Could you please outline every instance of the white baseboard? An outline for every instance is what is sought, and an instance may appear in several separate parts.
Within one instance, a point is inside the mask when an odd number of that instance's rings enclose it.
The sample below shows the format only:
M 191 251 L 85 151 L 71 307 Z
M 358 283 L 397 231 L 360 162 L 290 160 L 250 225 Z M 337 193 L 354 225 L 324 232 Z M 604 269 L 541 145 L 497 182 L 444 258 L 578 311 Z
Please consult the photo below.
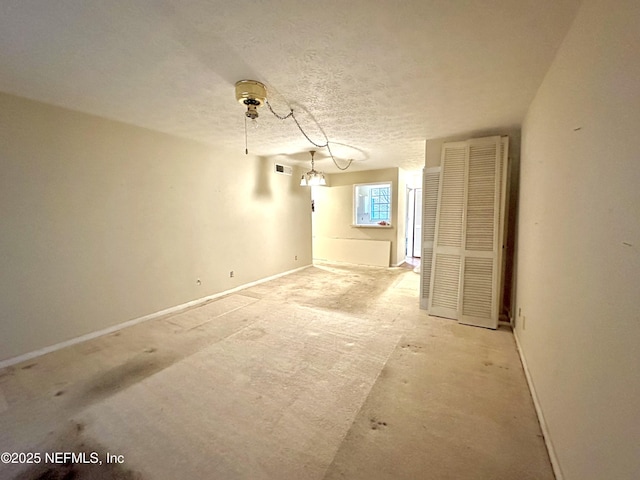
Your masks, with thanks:
M 109 327 L 83 335 L 30 352 L 15 357 L 0 361 L 0 369 L 25 361 L 32 359 L 63 348 L 89 340 L 112 333 L 143 322 L 164 316 L 177 313 L 203 304 L 214 299 L 284 276 L 306 269 L 313 265 L 308 265 L 284 272 L 252 282 L 247 283 L 234 288 L 204 297 L 137 318 Z
M 314 265 L 328 265 L 343 266 L 347 267 L 352 266 L 358 267 L 385 268 L 390 268 L 398 266 L 396 265 L 375 265 L 371 264 L 357 263 L 335 260 L 330 260 L 319 258 L 313 258 Z
M 562 480 L 564 479 L 558 460 L 557 456 L 550 437 L 544 416 L 532 379 L 528 366 L 515 329 L 514 327 L 513 333 L 518 352 L 523 368 L 529 388 L 537 415 L 540 426 L 556 480 Z

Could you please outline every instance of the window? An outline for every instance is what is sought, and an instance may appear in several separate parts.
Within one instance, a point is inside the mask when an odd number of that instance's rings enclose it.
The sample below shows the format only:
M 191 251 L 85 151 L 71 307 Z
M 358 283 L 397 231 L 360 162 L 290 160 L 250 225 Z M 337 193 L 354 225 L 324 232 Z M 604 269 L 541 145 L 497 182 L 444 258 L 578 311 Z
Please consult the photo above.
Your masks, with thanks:
M 384 183 L 362 184 L 354 185 L 354 226 L 363 226 L 386 227 L 390 226 L 392 206 L 391 203 L 391 182 Z

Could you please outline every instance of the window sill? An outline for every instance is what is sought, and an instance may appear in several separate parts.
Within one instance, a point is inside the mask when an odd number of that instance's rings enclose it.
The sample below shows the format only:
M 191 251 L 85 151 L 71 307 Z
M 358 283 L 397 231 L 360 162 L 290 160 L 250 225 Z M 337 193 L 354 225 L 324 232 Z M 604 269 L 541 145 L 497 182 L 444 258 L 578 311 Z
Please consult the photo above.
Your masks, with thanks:
M 368 225 L 364 225 L 352 224 L 351 227 L 356 228 L 375 228 L 382 229 L 389 228 L 393 228 L 391 224 L 383 225 L 372 224 Z

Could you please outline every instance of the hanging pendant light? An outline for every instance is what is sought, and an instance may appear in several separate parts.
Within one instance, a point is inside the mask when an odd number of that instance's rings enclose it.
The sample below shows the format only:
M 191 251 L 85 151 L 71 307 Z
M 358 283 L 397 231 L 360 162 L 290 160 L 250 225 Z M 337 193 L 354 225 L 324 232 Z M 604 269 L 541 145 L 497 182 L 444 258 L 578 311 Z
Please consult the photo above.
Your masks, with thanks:
M 326 180 L 325 175 L 321 172 L 316 171 L 314 165 L 314 160 L 315 150 L 310 151 L 311 157 L 311 170 L 305 174 L 301 176 L 300 186 L 326 186 Z

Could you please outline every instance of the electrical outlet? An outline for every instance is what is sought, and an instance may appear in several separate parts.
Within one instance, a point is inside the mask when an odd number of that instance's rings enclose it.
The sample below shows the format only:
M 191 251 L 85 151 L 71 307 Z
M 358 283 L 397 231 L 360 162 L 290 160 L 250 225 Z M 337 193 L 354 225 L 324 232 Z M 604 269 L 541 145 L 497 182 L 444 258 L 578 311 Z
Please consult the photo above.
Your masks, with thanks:
M 200 286 L 202 283 L 200 279 L 198 278 L 196 281 L 196 285 Z
M 235 277 L 234 276 L 234 271 L 232 271 L 234 270 L 230 271 L 229 276 L 231 278 Z
M 298 261 L 296 260 L 298 260 L 298 256 L 296 255 L 295 254 L 294 260 Z
M 518 310 L 518 317 L 522 316 L 521 315 L 521 307 L 519 307 Z

